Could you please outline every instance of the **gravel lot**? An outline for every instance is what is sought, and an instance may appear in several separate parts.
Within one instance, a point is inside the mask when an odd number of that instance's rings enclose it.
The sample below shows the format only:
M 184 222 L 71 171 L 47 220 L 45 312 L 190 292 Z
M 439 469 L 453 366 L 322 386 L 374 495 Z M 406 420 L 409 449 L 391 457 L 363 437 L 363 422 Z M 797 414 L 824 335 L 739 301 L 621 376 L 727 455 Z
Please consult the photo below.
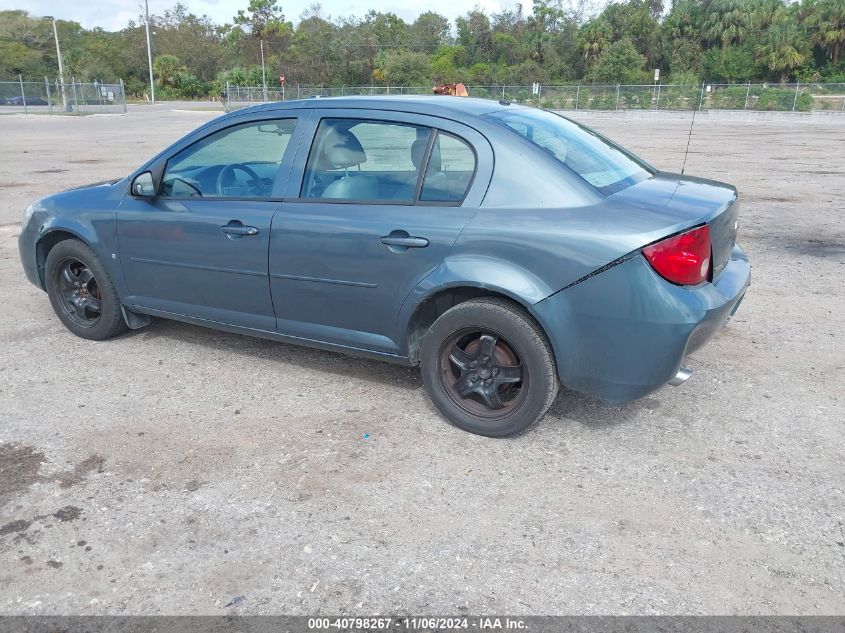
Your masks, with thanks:
M 558 614 L 845 614 L 845 466 L 845 149 L 845 116 L 703 114 L 697 118 L 686 172 L 735 183 L 744 199 L 739 238 L 755 265 L 752 286 L 735 320 L 687 363 L 696 371 L 690 381 L 619 409 L 563 392 L 548 416 L 529 433 L 515 440 L 486 440 L 448 427 L 429 402 L 415 370 L 164 322 L 102 344 L 75 338 L 60 325 L 43 293 L 25 282 L 15 243 L 24 207 L 39 195 L 128 172 L 153 153 L 219 112 L 186 111 L 166 105 L 130 107 L 130 114 L 75 117 L 0 115 L 0 302 L 0 494 L 0 613 L 217 614 L 379 612 Z M 575 114 L 666 170 L 680 170 L 690 114 Z

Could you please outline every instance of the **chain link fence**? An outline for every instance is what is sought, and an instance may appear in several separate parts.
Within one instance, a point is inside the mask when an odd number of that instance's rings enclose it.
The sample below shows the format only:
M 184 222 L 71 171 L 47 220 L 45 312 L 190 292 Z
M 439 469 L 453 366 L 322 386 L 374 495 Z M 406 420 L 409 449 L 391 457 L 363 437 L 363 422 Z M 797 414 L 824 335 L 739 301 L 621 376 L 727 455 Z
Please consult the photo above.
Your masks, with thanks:
M 551 86 L 539 85 L 535 91 L 533 86 L 466 86 L 470 96 L 508 101 L 551 109 L 570 110 L 709 110 L 792 111 L 796 112 L 827 111 L 845 112 L 845 84 L 806 83 L 782 84 L 748 84 L 712 84 L 690 85 L 663 84 L 645 85 L 595 85 L 591 84 Z M 250 104 L 293 99 L 357 95 L 432 95 L 432 86 L 347 86 L 335 87 L 300 85 L 278 88 L 248 87 L 227 85 L 224 102 L 227 111 Z
M 74 81 L 63 84 L 57 80 L 50 81 L 47 77 L 42 81 L 0 81 L 0 114 L 15 112 L 29 114 L 65 114 L 122 113 L 126 112 L 126 98 L 123 81 L 113 84 L 96 82 L 82 83 Z

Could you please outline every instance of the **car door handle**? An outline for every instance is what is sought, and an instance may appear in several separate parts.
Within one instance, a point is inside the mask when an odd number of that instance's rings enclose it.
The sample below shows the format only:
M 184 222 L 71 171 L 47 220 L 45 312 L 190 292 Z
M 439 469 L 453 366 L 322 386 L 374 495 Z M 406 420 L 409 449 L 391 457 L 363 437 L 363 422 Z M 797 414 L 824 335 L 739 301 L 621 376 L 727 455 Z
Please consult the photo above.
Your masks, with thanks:
M 250 236 L 258 235 L 259 231 L 257 227 L 243 225 L 243 223 L 239 221 L 234 220 L 220 227 L 220 230 L 231 238 L 235 237 Z
M 428 246 L 430 241 L 425 238 L 410 236 L 406 231 L 393 231 L 390 235 L 381 237 L 381 243 L 389 246 L 411 248 L 423 248 Z

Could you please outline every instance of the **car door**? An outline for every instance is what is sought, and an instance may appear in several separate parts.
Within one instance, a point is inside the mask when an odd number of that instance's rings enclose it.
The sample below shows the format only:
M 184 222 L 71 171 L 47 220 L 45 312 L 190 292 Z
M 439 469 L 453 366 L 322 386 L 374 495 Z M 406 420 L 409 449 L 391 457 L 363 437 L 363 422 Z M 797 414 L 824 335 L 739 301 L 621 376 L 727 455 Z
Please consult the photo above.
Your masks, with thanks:
M 421 280 L 439 266 L 482 200 L 492 172 L 492 151 L 486 139 L 475 130 L 447 119 L 394 112 L 324 108 L 316 112 L 309 123 L 311 146 L 297 155 L 284 203 L 276 211 L 271 232 L 269 266 L 271 288 L 279 333 L 388 354 L 399 354 L 402 348 L 395 331 L 397 315 L 404 299 Z
M 272 217 L 279 204 L 294 152 L 299 118 L 296 113 L 284 112 L 258 119 L 225 122 L 167 158 L 156 197 L 126 196 L 118 211 L 117 226 L 120 257 L 128 293 L 127 303 L 149 311 L 180 315 L 275 332 L 275 318 L 269 289 L 267 257 Z

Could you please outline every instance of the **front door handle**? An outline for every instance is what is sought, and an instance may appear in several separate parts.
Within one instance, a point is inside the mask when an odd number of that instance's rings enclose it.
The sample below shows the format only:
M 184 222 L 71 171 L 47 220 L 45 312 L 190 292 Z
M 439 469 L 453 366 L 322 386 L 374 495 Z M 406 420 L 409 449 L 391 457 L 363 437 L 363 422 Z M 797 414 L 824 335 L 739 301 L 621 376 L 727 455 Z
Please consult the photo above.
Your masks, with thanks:
M 406 231 L 400 230 L 394 230 L 389 235 L 381 237 L 380 242 L 390 247 L 397 252 L 411 248 L 423 248 L 429 246 L 429 240 L 422 237 L 414 237 L 409 235 Z
M 258 228 L 244 225 L 240 220 L 232 220 L 228 223 L 220 227 L 220 230 L 224 233 L 231 239 L 238 239 L 244 236 L 253 236 L 258 234 L 259 232 Z

